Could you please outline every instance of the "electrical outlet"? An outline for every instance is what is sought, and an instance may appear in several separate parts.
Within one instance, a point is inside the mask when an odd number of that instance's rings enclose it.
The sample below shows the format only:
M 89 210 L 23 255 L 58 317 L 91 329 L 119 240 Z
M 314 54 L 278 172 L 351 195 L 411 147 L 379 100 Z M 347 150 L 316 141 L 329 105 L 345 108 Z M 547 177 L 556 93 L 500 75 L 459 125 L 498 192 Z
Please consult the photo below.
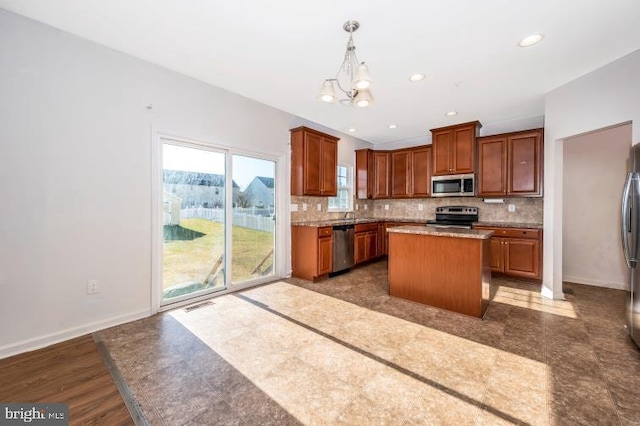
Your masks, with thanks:
M 96 280 L 88 280 L 87 285 L 87 294 L 90 295 L 96 294 L 99 292 L 98 281 Z
M 322 210 L 322 204 L 317 204 L 317 210 L 320 211 Z
M 508 211 L 511 212 L 515 212 L 516 208 L 515 210 L 515 205 L 513 204 L 509 204 L 508 207 Z
M 422 204 L 418 204 L 418 209 L 419 211 L 423 211 L 424 209 L 424 205 Z
M 366 203 L 364 206 L 364 210 L 368 210 L 368 206 Z
M 307 211 L 308 206 L 306 205 L 308 204 L 304 203 L 302 205 L 303 211 Z
M 355 208 L 356 211 L 359 210 L 359 205 L 357 204 L 356 203 Z
M 384 205 L 384 210 L 389 210 L 389 205 L 387 204 Z
M 296 203 L 290 205 L 290 211 L 293 212 L 297 212 L 298 210 L 298 204 L 294 204 Z

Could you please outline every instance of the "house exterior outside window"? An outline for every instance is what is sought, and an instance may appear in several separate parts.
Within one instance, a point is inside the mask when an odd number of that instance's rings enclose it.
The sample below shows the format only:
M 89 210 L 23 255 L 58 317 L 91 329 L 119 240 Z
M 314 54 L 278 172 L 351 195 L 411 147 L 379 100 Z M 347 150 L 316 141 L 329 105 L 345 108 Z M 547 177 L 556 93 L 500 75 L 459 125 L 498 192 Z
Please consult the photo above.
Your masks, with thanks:
M 353 168 L 351 165 L 339 164 L 337 168 L 337 197 L 329 197 L 328 208 L 329 211 L 340 212 L 344 212 L 353 211 Z

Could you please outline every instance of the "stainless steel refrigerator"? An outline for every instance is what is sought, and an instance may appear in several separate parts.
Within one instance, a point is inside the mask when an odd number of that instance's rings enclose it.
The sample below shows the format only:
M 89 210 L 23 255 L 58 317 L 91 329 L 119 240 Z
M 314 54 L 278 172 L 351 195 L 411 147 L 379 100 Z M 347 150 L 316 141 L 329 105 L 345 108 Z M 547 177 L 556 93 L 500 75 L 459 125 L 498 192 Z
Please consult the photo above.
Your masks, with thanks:
M 622 193 L 621 214 L 621 234 L 622 244 L 625 260 L 629 270 L 629 290 L 627 302 L 627 325 L 630 336 L 640 347 L 640 267 L 639 263 L 640 229 L 640 145 L 636 145 L 631 148 L 628 164 L 628 172 Z

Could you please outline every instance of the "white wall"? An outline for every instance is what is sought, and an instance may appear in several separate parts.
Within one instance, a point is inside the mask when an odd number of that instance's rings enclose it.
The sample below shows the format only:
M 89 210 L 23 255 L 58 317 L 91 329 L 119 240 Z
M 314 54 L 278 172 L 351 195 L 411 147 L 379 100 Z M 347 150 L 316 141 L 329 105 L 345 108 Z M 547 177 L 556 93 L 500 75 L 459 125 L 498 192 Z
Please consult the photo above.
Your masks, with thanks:
M 563 185 L 563 281 L 622 289 L 626 289 L 627 271 L 621 247 L 619 234 L 620 220 L 620 191 L 626 178 L 627 160 L 631 143 L 631 125 L 627 124 L 588 134 L 566 139 L 563 145 L 564 150 Z
M 0 222 L 0 358 L 149 314 L 151 310 L 151 160 L 152 130 L 281 157 L 280 182 L 283 229 L 288 229 L 289 181 L 289 129 L 298 123 L 294 116 L 62 32 L 0 9 L 0 189 L 3 201 Z M 86 280 L 99 279 L 100 295 L 86 296 Z M 284 273 L 291 269 L 288 237 L 283 243 Z
M 563 206 L 563 139 L 627 122 L 632 122 L 632 141 L 636 143 L 640 142 L 640 65 L 640 49 L 601 68 L 575 80 L 548 93 L 545 99 L 545 163 L 544 242 L 543 285 L 542 294 L 548 297 L 563 298 L 562 288 Z

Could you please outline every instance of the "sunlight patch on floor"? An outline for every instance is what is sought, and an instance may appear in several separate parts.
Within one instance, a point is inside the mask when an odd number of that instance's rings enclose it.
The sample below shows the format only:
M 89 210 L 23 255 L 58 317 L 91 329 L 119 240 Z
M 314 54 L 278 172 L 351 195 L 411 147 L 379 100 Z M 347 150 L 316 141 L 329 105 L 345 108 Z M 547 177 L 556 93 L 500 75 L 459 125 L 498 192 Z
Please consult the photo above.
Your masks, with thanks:
M 436 423 L 457 424 L 475 424 L 477 419 L 532 423 L 532 419 L 523 417 L 517 410 L 512 413 L 491 409 L 490 397 L 503 398 L 499 391 L 487 391 L 489 384 L 495 382 L 491 389 L 522 387 L 515 395 L 526 393 L 545 400 L 545 364 L 456 336 L 282 282 L 278 282 L 243 292 L 239 296 L 227 295 L 213 299 L 214 304 L 188 313 L 181 309 L 169 313 L 177 320 L 297 419 L 306 424 L 374 422 L 385 423 L 400 421 L 412 423 L 426 418 Z M 535 305 L 526 295 L 504 290 L 499 298 Z M 518 380 L 514 372 L 524 369 L 530 373 L 526 380 Z M 495 368 L 498 364 L 510 374 L 495 374 Z
M 517 307 L 524 308 L 571 318 L 577 318 L 577 314 L 572 304 L 567 301 L 553 300 L 542 297 L 539 292 L 510 287 L 500 286 L 497 290 L 495 295 L 492 299 L 492 302 L 502 303 Z

